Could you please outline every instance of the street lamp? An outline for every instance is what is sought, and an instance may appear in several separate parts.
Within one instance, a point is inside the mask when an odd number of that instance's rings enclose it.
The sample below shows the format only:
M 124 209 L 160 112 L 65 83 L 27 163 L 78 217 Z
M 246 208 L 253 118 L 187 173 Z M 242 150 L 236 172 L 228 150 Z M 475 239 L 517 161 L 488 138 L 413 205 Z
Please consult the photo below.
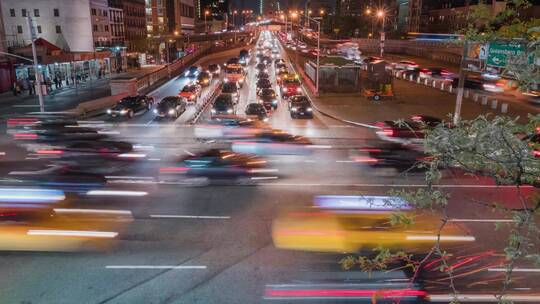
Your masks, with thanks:
M 325 14 L 325 10 L 324 9 L 320 9 L 319 11 L 319 15 L 322 16 Z
M 174 31 L 174 35 L 177 36 L 179 35 L 179 31 Z
M 382 29 L 380 35 L 380 56 L 382 59 L 384 52 L 385 32 L 385 19 L 386 15 L 384 11 L 382 10 L 378 10 L 376 14 L 377 18 L 382 18 Z
M 207 16 L 211 13 L 207 10 L 205 10 L 204 13 L 205 29 L 205 33 L 208 33 L 207 20 Z

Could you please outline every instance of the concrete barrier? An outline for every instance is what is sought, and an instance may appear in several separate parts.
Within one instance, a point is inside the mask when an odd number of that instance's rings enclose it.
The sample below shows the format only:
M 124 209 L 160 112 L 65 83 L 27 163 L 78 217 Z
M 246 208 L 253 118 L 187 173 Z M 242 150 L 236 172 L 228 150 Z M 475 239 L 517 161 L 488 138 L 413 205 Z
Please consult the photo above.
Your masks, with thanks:
M 428 79 L 426 78 L 425 77 L 424 84 L 425 85 L 427 86 L 428 84 Z
M 437 86 L 437 81 L 435 80 L 433 80 L 432 85 L 433 88 L 436 88 Z
M 464 92 L 464 96 L 465 98 L 469 98 L 470 94 L 470 91 L 465 89 Z
M 508 113 L 508 104 L 506 103 L 502 103 L 501 106 L 501 113 Z
M 421 78 L 419 77 L 417 77 L 417 84 L 420 84 L 421 82 Z
M 413 75 L 409 75 L 409 81 L 413 82 L 414 80 L 414 79 Z
M 75 108 L 67 111 L 68 112 L 82 117 L 101 114 L 105 112 L 106 109 L 114 105 L 120 100 L 125 97 L 129 96 L 129 94 L 124 92 L 125 93 L 121 93 L 114 95 L 105 97 L 81 103 Z
M 481 103 L 483 106 L 487 106 L 488 104 L 488 97 L 486 96 L 482 96 L 482 100 Z
M 445 86 L 446 82 L 443 81 L 442 83 L 441 81 L 440 90 L 445 91 Z
M 498 100 L 497 99 L 493 99 L 491 102 L 491 108 L 493 109 L 497 109 L 498 104 Z
M 448 89 L 449 94 L 450 93 L 453 93 L 453 87 L 451 84 Z
M 478 102 L 479 96 L 479 94 L 478 93 L 474 93 L 473 97 L 473 101 L 476 102 Z

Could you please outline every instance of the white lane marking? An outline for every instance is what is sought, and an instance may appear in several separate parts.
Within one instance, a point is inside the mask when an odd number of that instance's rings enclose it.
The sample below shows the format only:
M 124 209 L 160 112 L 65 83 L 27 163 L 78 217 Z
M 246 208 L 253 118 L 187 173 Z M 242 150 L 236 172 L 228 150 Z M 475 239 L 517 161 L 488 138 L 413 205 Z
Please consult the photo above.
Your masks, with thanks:
M 511 219 L 450 219 L 447 221 L 452 222 L 484 222 L 488 223 L 497 222 L 515 222 L 515 220 Z
M 145 124 L 147 126 L 151 125 L 154 121 L 153 117 L 150 121 Z
M 104 268 L 109 269 L 174 269 L 179 270 L 198 269 L 207 269 L 207 266 L 201 265 L 185 266 L 163 265 L 108 265 Z
M 442 241 L 467 241 L 471 242 L 476 240 L 475 237 L 471 236 L 441 236 L 439 237 L 435 235 L 409 235 L 411 236 L 406 236 L 406 240 L 417 241 L 436 241 L 440 239 Z
M 315 161 L 313 160 L 304 160 L 305 163 L 315 163 Z
M 28 230 L 26 235 L 43 236 L 54 236 L 85 237 L 108 238 L 114 238 L 119 234 L 116 232 L 94 231 L 86 231 L 64 230 Z
M 119 154 L 118 157 L 123 158 L 142 158 L 146 157 L 146 154 L 138 153 L 122 153 L 124 154 Z
M 333 147 L 330 145 L 306 145 L 306 148 L 311 149 L 330 149 Z
M 106 179 L 126 179 L 143 180 L 154 180 L 154 177 L 148 176 L 105 176 Z
M 6 154 L 6 152 L 0 152 L 0 156 L 5 156 Z
M 277 179 L 280 177 L 274 176 L 268 176 L 266 177 L 251 177 L 251 180 L 270 180 Z
M 121 133 L 118 131 L 97 131 L 98 134 L 113 135 L 118 135 Z
M 525 272 L 536 273 L 540 273 L 540 268 L 514 268 L 513 267 L 512 272 Z M 505 272 L 508 270 L 505 268 L 488 268 L 488 272 Z
M 439 295 L 433 294 L 428 296 L 431 302 L 441 302 L 446 303 L 455 299 L 461 303 L 473 302 L 498 303 L 499 301 L 496 295 L 490 294 L 459 294 L 455 295 L 449 294 L 443 294 Z M 517 302 L 540 303 L 540 296 L 534 295 L 518 295 L 507 294 L 502 299 L 513 302 Z
M 86 124 L 84 123 L 93 124 L 103 124 L 106 122 L 102 120 L 95 121 L 93 120 L 89 120 L 87 121 L 77 121 L 78 124 Z
M 145 196 L 149 193 L 142 191 L 129 191 L 109 190 L 91 190 L 86 193 L 86 195 L 91 196 Z
M 152 145 L 145 145 L 135 144 L 133 147 L 134 149 L 139 150 L 153 150 L 156 148 Z
M 98 214 L 119 215 L 127 215 L 131 216 L 132 212 L 128 210 L 118 210 L 96 209 L 81 209 L 59 208 L 53 208 L 54 212 L 57 213 L 72 214 L 77 213 L 94 214 Z
M 354 163 L 354 161 L 350 160 L 336 160 L 336 163 Z
M 180 218 L 185 219 L 183 218 L 192 219 L 229 219 L 232 217 L 228 216 L 208 216 L 200 215 L 202 216 L 192 215 L 165 215 L 155 214 L 151 214 L 150 217 L 153 218 Z
M 156 158 L 150 158 L 147 160 L 152 161 L 159 161 L 162 159 Z

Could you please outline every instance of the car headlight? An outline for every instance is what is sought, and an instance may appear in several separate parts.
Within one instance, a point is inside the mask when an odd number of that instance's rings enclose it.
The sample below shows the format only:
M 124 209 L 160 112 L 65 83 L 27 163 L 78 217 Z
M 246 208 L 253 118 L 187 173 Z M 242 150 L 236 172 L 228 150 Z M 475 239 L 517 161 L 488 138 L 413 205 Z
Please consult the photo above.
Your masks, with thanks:
M 308 112 L 312 112 L 314 110 L 310 107 L 309 107 L 305 110 Z
M 272 102 L 275 106 L 278 102 L 278 100 L 273 100 Z
M 233 110 L 232 109 L 228 109 L 227 112 L 228 114 L 232 114 L 233 112 Z
M 194 94 L 190 96 L 189 99 L 193 100 L 194 98 L 195 100 L 195 95 Z
M 174 115 L 176 111 L 173 109 L 172 109 L 168 111 L 169 116 L 170 115 Z
M 296 112 L 297 110 L 297 108 L 296 107 L 292 107 L 291 110 L 292 112 Z
M 186 71 L 184 74 L 186 77 L 189 76 L 189 71 Z
M 239 81 L 241 83 L 243 83 L 244 82 L 244 78 L 240 78 Z
M 267 122 L 269 120 L 268 117 L 265 117 L 263 120 L 263 122 Z
M 153 112 L 154 114 L 158 114 L 158 110 L 157 109 L 153 109 Z
M 128 111 L 124 109 L 120 111 L 120 114 L 124 115 L 124 113 L 125 115 Z
M 226 76 L 224 79 L 224 82 L 228 82 L 229 80 Z
M 215 109 L 211 109 L 211 113 L 215 114 L 216 112 L 216 110 Z
M 268 73 L 268 69 L 266 69 L 265 68 L 264 73 Z
M 283 89 L 283 92 L 287 92 L 288 90 L 287 86 L 286 88 L 285 86 Z
M 299 86 L 296 90 L 296 92 L 300 93 L 301 92 L 301 88 Z
M 111 109 L 107 109 L 106 113 L 109 114 L 113 113 L 112 112 Z

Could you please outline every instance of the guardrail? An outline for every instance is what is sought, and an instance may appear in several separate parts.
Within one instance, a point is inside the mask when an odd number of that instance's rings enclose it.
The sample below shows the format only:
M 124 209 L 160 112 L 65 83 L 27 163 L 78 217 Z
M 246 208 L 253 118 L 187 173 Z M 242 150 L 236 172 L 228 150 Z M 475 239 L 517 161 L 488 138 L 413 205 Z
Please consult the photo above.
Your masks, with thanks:
M 195 124 L 208 106 L 208 105 L 212 103 L 215 99 L 221 92 L 221 80 L 218 80 L 214 85 L 212 88 L 211 93 L 207 94 L 206 95 L 203 100 L 199 107 L 197 109 L 193 118 L 190 123 L 191 124 Z
M 102 98 L 96 99 L 78 104 L 76 108 L 66 111 L 73 114 L 78 116 L 83 117 L 96 114 L 101 114 L 107 108 L 115 104 L 123 98 L 128 96 L 128 93 L 122 93 L 114 95 L 104 97 Z

